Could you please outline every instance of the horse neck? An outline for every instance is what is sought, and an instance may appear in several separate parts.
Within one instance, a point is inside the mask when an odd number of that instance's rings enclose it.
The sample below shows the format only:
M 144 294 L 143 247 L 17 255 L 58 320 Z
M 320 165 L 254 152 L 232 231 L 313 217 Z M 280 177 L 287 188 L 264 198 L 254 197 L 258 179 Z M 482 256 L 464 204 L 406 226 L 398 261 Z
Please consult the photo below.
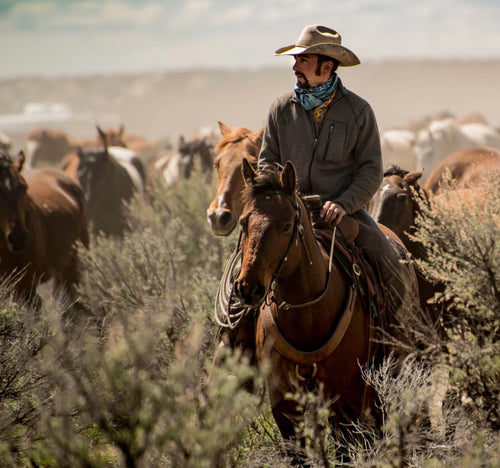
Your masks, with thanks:
M 317 240 L 310 221 L 308 213 L 301 201 L 299 201 L 300 217 L 300 224 L 302 228 L 302 234 L 297 231 L 289 257 L 290 264 L 294 266 L 292 271 L 278 277 L 276 283 L 279 298 L 291 304 L 303 304 L 316 299 L 321 295 L 329 278 L 329 253 L 324 250 Z M 343 279 L 338 272 L 338 268 L 332 268 L 329 291 L 325 295 L 323 299 L 309 307 L 298 308 L 299 314 L 311 313 L 315 314 L 317 310 L 325 304 L 332 303 L 332 293 L 336 289 L 335 284 L 343 285 Z M 341 294 L 342 300 L 345 295 Z M 337 295 L 341 291 L 337 290 Z

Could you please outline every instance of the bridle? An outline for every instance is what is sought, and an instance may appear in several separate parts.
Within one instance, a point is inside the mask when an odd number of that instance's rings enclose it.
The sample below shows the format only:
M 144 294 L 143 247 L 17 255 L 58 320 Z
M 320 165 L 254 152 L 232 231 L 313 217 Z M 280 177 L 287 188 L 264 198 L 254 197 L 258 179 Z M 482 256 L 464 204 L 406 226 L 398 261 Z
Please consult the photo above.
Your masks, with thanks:
M 336 225 L 334 226 L 333 231 L 329 257 L 329 264 L 327 276 L 323 289 L 317 297 L 309 301 L 298 304 L 291 304 L 283 300 L 277 300 L 278 296 L 276 292 L 277 280 L 287 260 L 294 241 L 297 244 L 300 240 L 308 258 L 310 266 L 312 263 L 311 257 L 304 238 L 304 228 L 302 223 L 300 207 L 296 199 L 292 199 L 287 197 L 292 205 L 295 212 L 293 228 L 287 248 L 272 276 L 269 287 L 264 297 L 264 303 L 269 307 L 273 302 L 280 308 L 287 310 L 290 309 L 296 309 L 310 306 L 315 304 L 322 300 L 329 288 L 333 263 L 333 258 L 336 230 Z M 240 239 L 238 243 L 238 249 L 240 248 L 241 234 L 240 232 Z M 266 197 L 270 197 L 269 193 Z

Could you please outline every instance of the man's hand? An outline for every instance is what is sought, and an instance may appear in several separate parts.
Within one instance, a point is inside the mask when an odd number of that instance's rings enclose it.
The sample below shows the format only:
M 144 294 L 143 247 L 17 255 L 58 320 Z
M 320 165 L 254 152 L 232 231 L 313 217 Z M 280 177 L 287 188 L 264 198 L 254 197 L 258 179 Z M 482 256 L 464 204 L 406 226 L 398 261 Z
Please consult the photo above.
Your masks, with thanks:
M 322 208 L 320 215 L 326 221 L 333 224 L 338 224 L 346 213 L 343 207 L 339 204 L 330 201 L 326 201 Z

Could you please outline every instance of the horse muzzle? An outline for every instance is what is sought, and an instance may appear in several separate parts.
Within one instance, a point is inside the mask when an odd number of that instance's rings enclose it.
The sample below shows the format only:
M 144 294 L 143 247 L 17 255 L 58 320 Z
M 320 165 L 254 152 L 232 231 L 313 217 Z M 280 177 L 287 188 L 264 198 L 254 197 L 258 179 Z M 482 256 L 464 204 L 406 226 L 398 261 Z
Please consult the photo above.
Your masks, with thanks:
M 244 280 L 240 281 L 236 280 L 234 286 L 234 290 L 237 296 L 240 300 L 242 306 L 255 308 L 260 306 L 264 301 L 266 294 L 266 290 L 265 286 L 259 283 L 255 284 L 251 284 Z
M 234 229 L 237 222 L 236 218 L 230 210 L 218 208 L 215 211 L 207 210 L 207 219 L 209 223 L 214 234 L 218 236 L 226 236 L 230 234 Z

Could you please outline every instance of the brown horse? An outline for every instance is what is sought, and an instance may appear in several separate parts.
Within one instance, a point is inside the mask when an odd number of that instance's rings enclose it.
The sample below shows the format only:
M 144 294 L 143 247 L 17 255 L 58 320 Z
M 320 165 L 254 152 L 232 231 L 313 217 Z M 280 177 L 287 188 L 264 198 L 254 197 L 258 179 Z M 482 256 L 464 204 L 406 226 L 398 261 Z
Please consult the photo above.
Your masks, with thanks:
M 494 173 L 500 173 L 500 150 L 489 147 L 478 147 L 459 150 L 450 154 L 432 171 L 424 186 L 427 191 L 436 195 L 451 188 L 460 189 L 476 186 L 482 181 L 488 178 Z
M 368 211 L 377 222 L 386 226 L 394 232 L 402 241 L 415 260 L 426 259 L 426 253 L 421 243 L 413 239 L 416 230 L 415 219 L 421 211 L 421 204 L 437 197 L 436 201 L 453 206 L 453 197 L 446 196 L 446 190 L 453 190 L 456 200 L 461 200 L 462 204 L 469 205 L 483 193 L 480 185 L 495 173 L 500 173 L 500 151 L 489 148 L 474 148 L 454 152 L 444 160 L 430 175 L 423 187 L 418 183 L 424 171 L 408 171 L 392 165 L 385 171 L 383 180 L 379 188 L 370 201 Z M 420 304 L 423 309 L 432 309 L 428 301 L 438 292 L 442 291 L 443 285 L 428 281 L 420 271 L 416 268 L 419 285 Z M 440 312 L 434 311 L 436 319 Z
M 17 280 L 14 287 L 16 297 L 36 304 L 39 300 L 36 291 L 38 283 L 54 278 L 56 288 L 65 292 L 72 298 L 74 294 L 73 288 L 78 279 L 77 258 L 77 241 L 88 247 L 87 217 L 84 205 L 83 194 L 79 186 L 61 171 L 53 169 L 40 169 L 26 170 L 21 174 L 25 158 L 22 151 L 14 163 L 6 153 L 0 153 L 0 232 L 0 273 L 3 278 L 13 275 Z
M 424 171 L 408 171 L 392 164 L 385 170 L 383 180 L 377 191 L 373 196 L 368 206 L 368 211 L 375 221 L 393 231 L 401 240 L 413 259 L 425 259 L 425 252 L 423 246 L 412 238 L 416 230 L 415 219 L 421 211 L 420 203 L 428 198 L 428 192 L 418 183 Z M 435 293 L 441 290 L 440 286 L 427 280 L 423 274 L 416 268 L 419 290 L 420 304 L 423 310 L 429 309 L 429 301 Z
M 83 145 L 83 142 L 77 141 L 73 139 L 64 132 L 56 130 L 44 129 L 37 129 L 32 131 L 28 134 L 26 143 L 27 167 L 56 166 L 68 154 L 76 151 L 77 147 Z
M 304 391 L 315 384 L 322 388 L 323 395 L 332 405 L 331 421 L 336 431 L 342 431 L 343 424 L 370 414 L 377 417 L 374 403 L 376 396 L 363 380 L 360 368 L 375 359 L 377 363 L 387 349 L 376 345 L 374 340 L 375 316 L 383 316 L 384 309 L 377 308 L 378 314 L 365 305 L 353 272 L 359 264 L 344 266 L 340 256 L 331 254 L 333 250 L 323 248 L 317 238 L 310 220 L 310 215 L 301 199 L 296 193 L 296 172 L 291 162 L 286 163 L 281 174 L 271 172 L 258 175 L 247 160 L 243 160 L 243 175 L 246 185 L 243 210 L 239 220 L 242 228 L 241 241 L 241 270 L 235 282 L 235 290 L 243 307 L 260 308 L 256 328 L 256 345 L 259 362 L 269 364 L 267 383 L 273 415 L 284 438 L 293 438 L 300 414 L 297 410 L 297 403 L 286 395 Z M 408 284 L 408 290 L 415 292 L 416 284 Z
M 207 218 L 214 234 L 220 236 L 227 236 L 234 230 L 243 207 L 241 197 L 244 186 L 243 178 L 241 172 L 242 162 L 245 157 L 256 165 L 262 142 L 264 128 L 255 133 L 244 127 L 233 129 L 219 121 L 219 126 L 222 137 L 215 148 L 216 156 L 214 163 L 217 173 L 217 181 L 215 197 L 207 209 Z

